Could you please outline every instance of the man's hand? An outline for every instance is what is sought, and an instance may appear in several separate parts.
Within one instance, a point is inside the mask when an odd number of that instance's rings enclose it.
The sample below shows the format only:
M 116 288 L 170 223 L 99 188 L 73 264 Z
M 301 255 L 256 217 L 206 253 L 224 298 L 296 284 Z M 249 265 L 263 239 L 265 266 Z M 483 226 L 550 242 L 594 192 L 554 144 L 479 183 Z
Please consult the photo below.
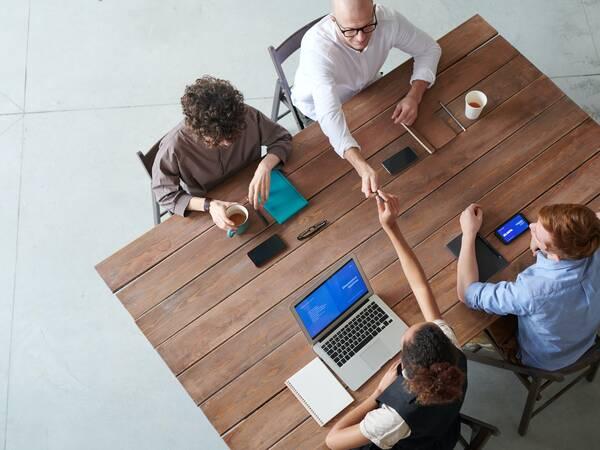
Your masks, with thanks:
M 398 361 L 394 362 L 389 368 L 384 375 L 380 381 L 375 391 L 374 392 L 374 396 L 378 396 L 386 390 L 398 377 L 398 368 L 400 364 L 399 358 Z
M 477 233 L 480 229 L 482 225 L 483 217 L 483 212 L 481 206 L 477 204 L 470 204 L 461 214 L 460 219 L 460 223 L 463 234 L 465 237 L 469 237 L 474 239 Z
M 236 227 L 233 221 L 230 220 L 226 215 L 226 209 L 235 203 L 216 200 L 212 200 L 210 204 L 209 212 L 215 225 L 220 228 L 224 230 L 229 230 L 236 231 Z
M 344 157 L 355 169 L 361 178 L 362 182 L 361 190 L 367 198 L 372 196 L 379 188 L 378 174 L 369 164 L 364 158 L 357 147 L 351 147 L 344 152 Z
M 366 198 L 370 197 L 377 191 L 379 187 L 379 183 L 378 176 L 377 172 L 365 161 L 363 165 L 359 166 L 360 167 L 356 170 L 361 177 L 362 181 L 362 185 L 361 189 Z
M 403 123 L 408 126 L 412 125 L 415 121 L 418 115 L 418 111 L 419 103 L 414 97 L 406 95 L 397 105 L 393 113 L 392 118 L 395 124 L 399 124 Z
M 379 190 L 377 198 L 377 203 L 379 218 L 381 224 L 385 231 L 391 230 L 394 225 L 396 225 L 396 220 L 400 211 L 400 206 L 398 198 L 394 194 L 389 194 Z
M 248 199 L 255 210 L 259 208 L 260 204 L 264 205 L 268 199 L 270 187 L 271 170 L 266 163 L 265 165 L 263 160 L 258 166 L 252 179 L 249 185 L 248 195 Z M 259 200 L 259 195 L 260 197 L 260 203 Z

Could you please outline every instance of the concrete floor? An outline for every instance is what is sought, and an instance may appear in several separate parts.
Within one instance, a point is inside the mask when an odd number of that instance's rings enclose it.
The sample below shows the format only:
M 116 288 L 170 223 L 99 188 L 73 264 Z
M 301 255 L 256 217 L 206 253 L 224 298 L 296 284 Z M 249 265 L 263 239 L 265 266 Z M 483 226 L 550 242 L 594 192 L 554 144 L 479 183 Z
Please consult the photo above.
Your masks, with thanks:
M 248 102 L 269 114 L 274 76 L 265 48 L 280 41 L 309 20 L 328 11 L 327 0 L 253 2 L 237 0 L 181 0 L 169 2 L 155 0 L 85 1 L 2 0 L 0 20 L 0 187 L 2 194 L 0 243 L 0 446 L 7 450 L 149 449 L 225 449 L 214 430 L 94 271 L 93 265 L 152 227 L 148 183 L 134 152 L 148 147 L 180 119 L 179 98 L 185 85 L 206 72 L 229 79 L 245 93 Z M 426 2 L 384 0 L 437 38 L 478 12 L 595 118 L 600 120 L 600 0 L 534 0 L 522 1 L 430 0 Z M 472 365 L 465 411 L 499 426 L 503 435 L 489 443 L 489 449 L 598 449 L 600 382 L 584 384 L 535 419 L 527 439 L 515 434 L 525 390 L 509 375 Z M 389 58 L 386 71 L 405 59 L 398 51 Z

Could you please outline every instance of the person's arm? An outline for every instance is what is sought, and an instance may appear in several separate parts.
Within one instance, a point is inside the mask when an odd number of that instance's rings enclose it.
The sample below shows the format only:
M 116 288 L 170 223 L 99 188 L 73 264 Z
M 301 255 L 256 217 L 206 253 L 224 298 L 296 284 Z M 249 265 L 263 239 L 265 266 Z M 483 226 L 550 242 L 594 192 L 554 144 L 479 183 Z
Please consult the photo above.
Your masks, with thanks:
M 441 48 L 429 35 L 414 25 L 398 12 L 388 10 L 392 16 L 392 20 L 395 25 L 392 30 L 394 46 L 402 51 L 411 55 L 414 59 L 413 73 L 410 80 L 411 88 L 408 94 L 398 104 L 392 116 L 395 123 L 404 123 L 409 126 L 416 120 L 418 113 L 418 107 L 426 90 L 434 84 L 438 65 L 441 54 Z
M 271 167 L 271 169 L 280 162 L 284 164 L 286 163 L 292 151 L 292 137 L 288 131 L 288 130 L 272 120 L 259 111 L 257 111 L 257 118 L 258 130 L 260 135 L 259 138 L 261 145 L 266 146 L 267 154 L 277 158 L 277 163 Z
M 278 124 L 272 121 L 259 111 L 256 111 L 256 116 L 260 144 L 267 147 L 267 153 L 259 164 L 249 185 L 248 192 L 248 199 L 254 209 L 258 209 L 261 203 L 267 203 L 270 189 L 270 181 L 271 171 L 280 163 L 285 164 L 292 150 L 292 138 L 288 131 Z
M 152 170 L 152 187 L 153 193 L 159 205 L 173 214 L 184 216 L 193 197 L 181 188 L 180 181 L 179 164 L 174 149 L 161 146 L 155 158 Z
M 375 409 L 378 405 L 375 399 L 381 394 L 375 391 L 366 399 L 357 406 L 344 415 L 330 430 L 326 438 L 326 445 L 332 450 L 346 450 L 358 447 L 369 443 L 370 441 L 361 433 L 359 424 L 363 419 L 367 413 Z
M 481 227 L 483 218 L 483 212 L 480 206 L 476 204 L 472 204 L 462 212 L 460 218 L 461 229 L 463 233 L 462 237 L 460 254 L 459 255 L 457 269 L 457 294 L 460 301 L 465 303 L 466 299 L 466 292 L 469 286 L 479 280 L 479 276 L 476 255 L 475 245 L 477 233 Z
M 177 215 L 184 216 L 187 211 L 204 211 L 205 197 L 192 196 L 181 188 L 179 171 L 177 158 L 173 149 L 160 149 L 156 157 L 152 171 L 152 187 L 155 197 L 160 205 L 172 213 Z M 220 228 L 227 230 L 235 230 L 235 225 L 232 221 L 228 219 L 225 213 L 226 208 L 233 203 L 212 199 L 209 212 L 215 224 Z
M 326 445 L 332 450 L 347 450 L 361 446 L 369 443 L 371 441 L 361 432 L 360 423 L 367 414 L 379 407 L 377 399 L 383 392 L 390 385 L 398 378 L 399 360 L 390 366 L 373 393 L 357 406 L 348 412 L 335 423 L 329 432 L 326 438 Z M 397 420 L 403 421 L 398 415 Z
M 323 133 L 327 136 L 332 147 L 339 156 L 346 159 L 353 167 L 361 178 L 362 182 L 362 192 L 367 198 L 379 188 L 379 183 L 377 173 L 365 159 L 361 152 L 359 144 L 352 135 L 347 124 L 340 99 L 335 90 L 335 79 L 333 75 L 335 68 L 330 62 L 313 52 L 307 50 L 305 60 L 313 77 L 313 96 L 316 118 Z
M 432 321 L 441 319 L 441 314 L 426 277 L 423 269 L 414 253 L 404 238 L 396 221 L 400 209 L 398 200 L 396 196 L 379 191 L 379 195 L 377 198 L 377 203 L 380 222 L 384 230 L 390 239 L 396 251 L 403 270 L 408 282 L 419 305 L 421 311 L 426 321 Z
M 235 226 L 234 222 L 229 219 L 226 214 L 226 209 L 235 203 L 229 202 L 213 199 L 211 199 L 208 213 L 210 214 L 213 221 L 216 226 L 224 230 L 236 231 L 237 227 Z M 192 197 L 187 207 L 187 210 L 192 211 L 200 211 L 204 212 L 205 197 Z

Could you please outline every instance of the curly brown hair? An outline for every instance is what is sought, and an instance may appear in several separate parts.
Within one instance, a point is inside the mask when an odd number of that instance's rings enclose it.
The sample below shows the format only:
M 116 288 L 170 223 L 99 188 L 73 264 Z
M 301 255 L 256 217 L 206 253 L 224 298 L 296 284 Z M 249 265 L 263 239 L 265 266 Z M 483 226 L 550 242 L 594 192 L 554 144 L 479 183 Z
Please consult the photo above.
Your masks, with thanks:
M 600 246 L 600 220 L 592 210 L 584 205 L 572 204 L 555 204 L 543 206 L 540 210 L 538 216 L 538 220 L 551 236 L 551 244 L 548 248 L 563 258 L 570 259 L 580 259 L 588 257 L 595 253 Z
M 206 75 L 201 78 L 197 79 L 194 84 L 186 86 L 185 92 L 181 99 L 186 124 L 199 138 L 212 141 L 216 146 L 225 140 L 235 140 L 246 126 L 245 117 L 246 109 L 243 94 L 227 81 Z
M 463 388 L 465 381 L 465 375 L 462 370 L 457 367 L 458 350 L 450 340 L 436 324 L 426 323 L 417 330 L 409 342 L 405 342 L 402 352 L 402 365 L 407 375 L 404 384 L 409 391 L 417 396 L 417 401 L 423 405 L 445 404 L 460 400 L 463 395 Z

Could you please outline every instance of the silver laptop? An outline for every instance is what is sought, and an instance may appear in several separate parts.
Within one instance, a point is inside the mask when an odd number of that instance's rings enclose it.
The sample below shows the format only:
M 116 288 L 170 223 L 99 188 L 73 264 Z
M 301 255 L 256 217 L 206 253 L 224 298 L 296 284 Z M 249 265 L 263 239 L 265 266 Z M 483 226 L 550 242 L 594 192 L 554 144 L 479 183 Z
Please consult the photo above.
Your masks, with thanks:
M 350 389 L 356 390 L 381 368 L 390 359 L 400 351 L 401 338 L 407 326 L 373 291 L 358 262 L 354 256 L 350 255 L 337 263 L 323 274 L 291 305 L 291 309 L 305 335 L 312 344 L 315 352 Z

